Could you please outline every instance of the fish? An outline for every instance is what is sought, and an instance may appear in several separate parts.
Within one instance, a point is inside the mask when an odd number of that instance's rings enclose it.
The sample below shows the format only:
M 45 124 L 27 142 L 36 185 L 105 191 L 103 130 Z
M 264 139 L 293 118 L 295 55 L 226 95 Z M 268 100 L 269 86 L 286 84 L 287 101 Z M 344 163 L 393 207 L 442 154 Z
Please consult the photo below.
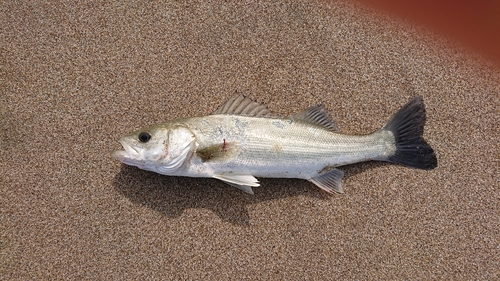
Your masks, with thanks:
M 343 193 L 342 180 L 344 173 L 337 167 L 365 161 L 384 161 L 419 169 L 430 170 L 437 167 L 437 159 L 434 151 L 423 137 L 426 114 L 422 96 L 416 97 L 405 105 L 381 128 L 371 133 L 363 135 L 342 134 L 322 104 L 316 105 L 284 118 L 273 113 L 264 105 L 241 95 L 235 95 L 210 115 L 200 117 L 182 118 L 151 126 L 131 133 L 118 139 L 124 149 L 111 152 L 111 156 L 124 164 L 155 172 L 163 175 L 218 179 L 247 193 L 254 194 L 253 188 L 261 185 L 255 177 L 270 178 L 294 178 L 307 180 L 328 193 Z

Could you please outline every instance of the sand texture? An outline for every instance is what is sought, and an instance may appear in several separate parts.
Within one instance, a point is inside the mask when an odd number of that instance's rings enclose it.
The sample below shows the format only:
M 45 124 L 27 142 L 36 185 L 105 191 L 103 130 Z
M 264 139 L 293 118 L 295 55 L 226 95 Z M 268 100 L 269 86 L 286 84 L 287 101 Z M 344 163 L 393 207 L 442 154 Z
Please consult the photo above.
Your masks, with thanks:
M 448 40 L 406 22 L 349 2 L 318 3 L 309 1 L 198 1 L 62 1 L 2 1 L 0 12 L 0 126 L 1 130 L 0 251 L 0 279 L 7 280 L 342 280 L 492 280 L 500 278 L 499 102 L 500 68 Z M 344 167 L 343 195 L 329 195 L 305 180 L 263 178 L 253 197 L 217 180 L 162 176 L 123 165 L 109 156 L 111 151 L 121 148 L 118 138 L 128 132 L 172 118 L 208 115 L 237 91 L 267 105 L 271 111 L 286 116 L 312 105 L 323 103 L 343 133 L 362 134 L 378 129 L 404 104 L 416 96 L 422 95 L 428 112 L 424 136 L 437 153 L 439 167 L 432 171 L 423 171 L 385 163 L 363 163 Z

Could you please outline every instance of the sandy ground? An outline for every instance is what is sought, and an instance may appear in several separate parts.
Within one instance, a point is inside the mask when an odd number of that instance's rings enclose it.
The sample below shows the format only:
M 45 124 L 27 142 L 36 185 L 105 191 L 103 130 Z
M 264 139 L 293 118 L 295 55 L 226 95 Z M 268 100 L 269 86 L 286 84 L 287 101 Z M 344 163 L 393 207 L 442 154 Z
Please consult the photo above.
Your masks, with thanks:
M 142 1 L 4 1 L 0 8 L 1 27 L 0 57 L 1 105 L 0 279 L 185 280 L 349 280 L 428 279 L 465 280 L 492 280 L 500 277 L 499 116 L 500 71 L 493 63 L 423 29 L 356 4 L 339 1 L 328 4 L 305 1 L 248 1 L 197 3 Z M 253 197 L 216 180 L 167 177 L 121 165 L 110 157 L 110 152 L 121 147 L 117 138 L 130 131 L 176 117 L 208 115 L 237 91 L 267 105 L 274 112 L 285 116 L 320 102 L 326 106 L 342 132 L 364 134 L 381 127 L 398 108 L 417 95 L 423 96 L 428 114 L 425 136 L 436 152 L 440 166 L 433 171 L 422 171 L 391 164 L 365 163 L 343 167 L 345 194 L 329 196 L 305 180 L 264 179 Z

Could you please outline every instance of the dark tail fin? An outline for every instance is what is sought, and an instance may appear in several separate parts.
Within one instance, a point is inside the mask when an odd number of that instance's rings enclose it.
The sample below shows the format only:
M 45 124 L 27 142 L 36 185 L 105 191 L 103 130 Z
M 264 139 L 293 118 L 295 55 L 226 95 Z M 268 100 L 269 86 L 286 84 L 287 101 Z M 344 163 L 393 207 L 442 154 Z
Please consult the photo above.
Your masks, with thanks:
M 396 148 L 397 150 L 394 155 L 390 156 L 387 161 L 411 167 L 428 170 L 437 167 L 437 159 L 433 150 L 422 137 L 426 118 L 425 108 L 422 97 L 416 97 L 411 101 L 400 109 L 382 129 L 390 131 L 395 135 Z

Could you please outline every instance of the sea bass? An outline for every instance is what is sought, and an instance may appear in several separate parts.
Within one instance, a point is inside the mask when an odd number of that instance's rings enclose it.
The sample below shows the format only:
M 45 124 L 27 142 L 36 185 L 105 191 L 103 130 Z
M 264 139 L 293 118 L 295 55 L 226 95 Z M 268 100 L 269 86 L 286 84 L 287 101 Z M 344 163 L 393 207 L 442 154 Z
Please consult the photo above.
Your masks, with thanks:
M 344 173 L 336 167 L 354 163 L 373 160 L 390 162 L 421 169 L 432 169 L 437 167 L 437 160 L 433 150 L 422 137 L 426 115 L 422 97 L 417 97 L 401 108 L 384 127 L 372 133 L 364 135 L 342 135 L 322 105 L 313 106 L 286 118 L 280 117 L 272 113 L 263 105 L 240 95 L 232 98 L 210 116 L 178 119 L 146 128 L 122 137 L 120 142 L 125 150 L 111 152 L 113 157 L 125 164 L 165 175 L 178 176 L 216 178 L 253 195 L 252 188 L 260 185 L 256 177 L 305 179 L 329 193 L 343 192 L 341 181 Z

